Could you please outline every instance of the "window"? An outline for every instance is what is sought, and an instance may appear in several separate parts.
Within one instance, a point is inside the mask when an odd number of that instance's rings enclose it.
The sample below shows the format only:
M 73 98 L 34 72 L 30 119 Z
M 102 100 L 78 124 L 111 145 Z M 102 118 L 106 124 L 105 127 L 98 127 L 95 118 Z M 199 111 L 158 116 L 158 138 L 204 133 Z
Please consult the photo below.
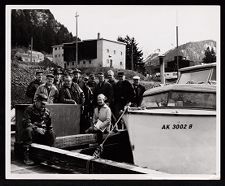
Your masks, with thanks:
M 107 53 L 109 53 L 109 49 L 107 49 Z
M 80 61 L 78 61 L 78 66 L 80 63 Z
M 55 58 L 57 58 L 57 55 L 55 55 Z
M 122 51 L 120 52 L 121 54 L 122 56 Z
M 89 64 L 91 64 L 91 60 L 89 60 Z
M 64 55 L 65 54 L 62 54 L 62 58 Z
M 120 63 L 121 67 L 123 64 L 121 61 Z
M 150 107 L 174 107 L 193 108 L 201 108 L 212 109 L 216 109 L 216 94 L 212 93 L 196 92 L 180 92 L 176 91 L 178 92 L 172 92 L 162 93 L 154 95 L 144 97 L 142 102 L 142 106 L 149 108 Z
M 114 54 L 116 54 L 116 50 L 114 50 Z
M 83 62 L 84 66 L 86 62 L 84 60 Z
M 109 63 L 109 59 L 105 60 L 108 62 L 106 63 Z
M 74 66 L 74 62 L 72 62 L 73 67 Z

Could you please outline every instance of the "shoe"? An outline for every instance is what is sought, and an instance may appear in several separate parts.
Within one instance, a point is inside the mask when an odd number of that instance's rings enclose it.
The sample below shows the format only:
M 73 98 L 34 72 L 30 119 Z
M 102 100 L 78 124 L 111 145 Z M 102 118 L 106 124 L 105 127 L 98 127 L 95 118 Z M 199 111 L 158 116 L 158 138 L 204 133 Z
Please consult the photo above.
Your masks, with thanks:
M 24 150 L 24 163 L 29 166 L 34 165 L 35 164 L 33 160 L 30 159 L 29 154 L 29 149 L 30 151 L 29 147 L 26 146 Z
M 35 164 L 33 160 L 32 162 L 32 160 L 28 158 L 29 159 L 24 159 L 24 163 L 29 166 L 31 166 Z

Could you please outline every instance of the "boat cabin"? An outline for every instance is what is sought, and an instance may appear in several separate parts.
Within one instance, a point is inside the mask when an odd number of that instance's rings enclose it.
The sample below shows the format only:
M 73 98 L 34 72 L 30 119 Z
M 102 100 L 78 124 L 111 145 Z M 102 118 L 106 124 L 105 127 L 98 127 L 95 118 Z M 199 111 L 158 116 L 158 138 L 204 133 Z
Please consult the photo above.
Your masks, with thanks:
M 177 83 L 178 84 L 216 84 L 216 63 L 212 63 L 210 64 L 203 65 L 199 65 L 183 68 L 179 69 L 179 73 L 180 73 Z

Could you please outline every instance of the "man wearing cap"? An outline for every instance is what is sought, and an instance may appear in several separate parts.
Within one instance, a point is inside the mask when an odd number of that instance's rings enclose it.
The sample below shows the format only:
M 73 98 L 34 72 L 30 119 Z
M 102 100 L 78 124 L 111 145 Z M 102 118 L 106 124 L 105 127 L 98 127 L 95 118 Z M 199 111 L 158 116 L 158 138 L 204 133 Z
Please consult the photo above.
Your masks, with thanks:
M 62 87 L 63 83 L 61 79 L 61 75 L 62 73 L 59 69 L 55 69 L 54 72 L 54 83 L 53 84 L 55 85 L 58 90 L 59 91 Z
M 24 163 L 28 165 L 31 165 L 35 163 L 30 159 L 29 149 L 30 151 L 30 146 L 33 142 L 50 146 L 53 146 L 55 142 L 55 135 L 51 125 L 51 118 L 49 110 L 46 107 L 47 100 L 48 98 L 46 95 L 42 94 L 38 94 L 35 101 L 32 105 L 28 106 L 24 112 L 23 119 L 22 118 L 23 126 L 23 133 L 22 137 L 24 154 Z
M 85 100 L 84 92 L 82 90 L 76 83 L 72 82 L 72 78 L 68 75 L 67 74 L 64 78 L 64 84 L 59 93 L 59 101 L 60 103 L 71 104 L 79 104 L 83 105 Z
M 94 74 L 90 74 L 89 76 L 89 80 L 88 80 L 87 84 L 91 89 L 93 93 L 97 85 L 97 83 L 95 79 L 95 75 Z
M 113 89 L 111 84 L 105 81 L 104 75 L 105 74 L 101 72 L 97 74 L 99 75 L 98 76 L 99 82 L 96 87 L 94 91 L 94 99 L 93 103 L 96 107 L 97 105 L 97 96 L 100 94 L 102 94 L 106 96 L 106 102 L 110 107 L 113 102 L 114 98 L 113 97 Z
M 116 118 L 118 118 L 120 114 L 120 111 L 124 109 L 124 106 L 131 102 L 134 96 L 135 95 L 134 90 L 131 83 L 127 80 L 125 78 L 124 72 L 118 72 L 118 81 L 115 86 L 115 105 L 114 103 L 115 109 L 115 114 Z
M 74 83 L 77 83 L 83 91 L 85 84 L 83 80 L 81 78 L 81 74 L 80 76 L 81 71 L 80 70 L 76 68 L 77 69 L 74 69 L 73 73 L 74 75 L 73 79 L 72 79 Z
M 138 76 L 134 76 L 133 79 L 133 85 L 132 83 L 135 93 L 135 95 L 132 101 L 132 106 L 137 107 L 139 107 L 140 106 L 143 99 L 143 95 L 145 91 L 146 90 L 144 86 L 140 84 L 140 77 Z
M 110 69 L 107 73 L 108 77 L 108 81 L 112 86 L 113 88 L 113 90 L 116 84 L 117 83 L 115 78 L 114 77 L 114 72 L 111 70 Z
M 52 104 L 58 101 L 58 98 L 59 92 L 55 85 L 53 84 L 54 80 L 54 75 L 52 74 L 48 74 L 46 77 L 46 83 L 39 86 L 36 91 L 34 96 L 34 100 L 36 100 L 38 94 L 45 94 L 47 97 L 48 98 L 47 101 L 49 104 Z
M 42 78 L 43 76 L 43 72 L 41 71 L 37 71 L 36 73 L 36 77 L 34 81 L 31 82 L 28 86 L 26 91 L 26 95 L 30 98 L 31 98 L 31 102 L 33 103 L 34 96 L 36 91 L 39 85 L 40 86 L 42 84 L 43 84 Z

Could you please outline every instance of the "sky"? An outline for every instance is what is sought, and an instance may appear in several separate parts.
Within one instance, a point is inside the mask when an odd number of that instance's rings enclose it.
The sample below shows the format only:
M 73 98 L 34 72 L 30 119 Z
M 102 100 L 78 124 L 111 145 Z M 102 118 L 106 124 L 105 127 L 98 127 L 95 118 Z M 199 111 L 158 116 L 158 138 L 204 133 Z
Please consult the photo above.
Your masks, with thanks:
M 56 20 L 68 28 L 69 31 L 76 35 L 76 23 L 75 14 L 78 13 L 78 37 L 84 40 L 97 38 L 98 31 L 104 39 L 116 40 L 119 36 L 124 37 L 128 35 L 135 38 L 139 47 L 144 53 L 143 57 L 146 57 L 157 49 L 160 49 L 161 52 L 165 52 L 170 49 L 176 47 L 176 26 L 178 26 L 178 33 L 179 37 L 178 42 L 179 45 L 189 42 L 205 40 L 211 39 L 217 42 L 220 40 L 220 6 L 171 6 L 136 5 L 78 5 L 58 5 L 54 6 L 47 6 L 43 8 L 49 8 Z

